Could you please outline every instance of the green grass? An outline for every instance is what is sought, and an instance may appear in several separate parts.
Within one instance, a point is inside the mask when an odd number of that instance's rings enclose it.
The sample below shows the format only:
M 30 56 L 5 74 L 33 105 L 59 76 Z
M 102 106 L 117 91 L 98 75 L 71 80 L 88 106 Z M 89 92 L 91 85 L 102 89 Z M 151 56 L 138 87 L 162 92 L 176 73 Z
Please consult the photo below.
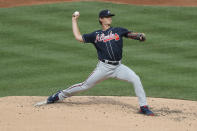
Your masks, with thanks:
M 95 67 L 97 63 L 97 56 L 96 51 L 91 44 L 84 45 L 75 40 L 72 33 L 71 20 L 71 15 L 75 10 L 79 10 L 81 14 L 79 21 L 79 26 L 82 34 L 91 32 L 100 28 L 97 17 L 100 10 L 108 8 L 117 15 L 113 19 L 113 26 L 124 27 L 137 32 L 144 32 L 147 36 L 147 40 L 144 44 L 134 40 L 124 39 L 124 44 L 123 63 L 131 68 L 141 77 L 147 96 L 195 100 L 197 100 L 197 46 L 196 42 L 197 26 L 196 7 L 170 7 L 148 6 L 138 6 L 97 2 L 76 2 L 72 3 L 63 3 L 11 8 L 0 8 L 0 87 L 0 96 L 21 95 L 49 95 L 60 89 L 64 89 L 73 84 L 84 81 Z M 135 94 L 131 84 L 120 81 L 109 79 L 99 84 L 94 88 L 78 95 L 101 95 L 130 96 Z

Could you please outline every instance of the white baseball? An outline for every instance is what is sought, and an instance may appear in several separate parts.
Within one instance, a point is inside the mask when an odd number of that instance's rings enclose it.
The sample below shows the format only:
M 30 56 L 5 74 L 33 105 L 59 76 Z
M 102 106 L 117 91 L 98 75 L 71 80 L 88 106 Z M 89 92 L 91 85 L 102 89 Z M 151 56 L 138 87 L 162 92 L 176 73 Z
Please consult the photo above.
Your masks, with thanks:
M 79 14 L 78 10 L 77 12 L 76 10 L 74 13 L 74 16 L 78 16 Z

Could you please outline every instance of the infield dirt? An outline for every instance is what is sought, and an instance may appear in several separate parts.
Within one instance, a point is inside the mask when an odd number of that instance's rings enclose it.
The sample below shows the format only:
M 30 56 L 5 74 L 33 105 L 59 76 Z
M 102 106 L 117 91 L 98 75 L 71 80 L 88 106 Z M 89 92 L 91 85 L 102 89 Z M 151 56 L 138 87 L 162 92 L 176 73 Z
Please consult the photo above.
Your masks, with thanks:
M 24 96 L 12 96 L 8 97 L 4 97 L 0 98 L 0 131 L 15 131 L 13 130 L 21 131 L 56 131 L 60 130 L 71 131 L 146 131 L 196 131 L 197 125 L 197 101 L 176 100 L 157 98 L 148 98 L 148 101 L 151 106 L 151 110 L 157 115 L 153 117 L 151 116 L 146 116 L 138 113 L 139 109 L 137 99 L 136 97 L 124 97 L 102 96 L 74 96 L 70 98 L 65 99 L 63 102 L 36 107 L 33 107 L 35 103 L 46 99 L 46 97 Z
M 31 5 L 40 4 L 51 3 L 62 2 L 85 1 L 100 1 L 118 3 L 130 4 L 139 5 L 152 5 L 169 6 L 197 6 L 197 0 L 0 0 L 0 7 L 3 8 L 19 6 Z

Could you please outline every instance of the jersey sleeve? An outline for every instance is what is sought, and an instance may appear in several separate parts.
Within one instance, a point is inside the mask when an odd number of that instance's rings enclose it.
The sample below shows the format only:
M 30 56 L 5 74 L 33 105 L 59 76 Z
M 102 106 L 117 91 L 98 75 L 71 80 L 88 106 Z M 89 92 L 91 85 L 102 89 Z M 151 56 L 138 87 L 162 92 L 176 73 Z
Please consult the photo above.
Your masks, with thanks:
M 120 35 L 123 37 L 128 37 L 127 34 L 133 31 L 130 31 L 124 28 L 119 28 L 120 30 Z
M 94 32 L 87 34 L 83 34 L 82 36 L 84 43 L 94 43 L 96 36 L 95 37 L 95 32 Z

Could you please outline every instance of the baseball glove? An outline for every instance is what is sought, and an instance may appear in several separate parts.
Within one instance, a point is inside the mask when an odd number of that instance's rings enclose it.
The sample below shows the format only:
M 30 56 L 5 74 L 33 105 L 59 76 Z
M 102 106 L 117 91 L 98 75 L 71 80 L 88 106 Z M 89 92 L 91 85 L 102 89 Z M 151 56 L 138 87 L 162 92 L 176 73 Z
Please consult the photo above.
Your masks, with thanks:
M 141 42 L 146 40 L 145 34 L 143 33 L 138 33 L 137 36 L 137 40 L 141 41 Z

